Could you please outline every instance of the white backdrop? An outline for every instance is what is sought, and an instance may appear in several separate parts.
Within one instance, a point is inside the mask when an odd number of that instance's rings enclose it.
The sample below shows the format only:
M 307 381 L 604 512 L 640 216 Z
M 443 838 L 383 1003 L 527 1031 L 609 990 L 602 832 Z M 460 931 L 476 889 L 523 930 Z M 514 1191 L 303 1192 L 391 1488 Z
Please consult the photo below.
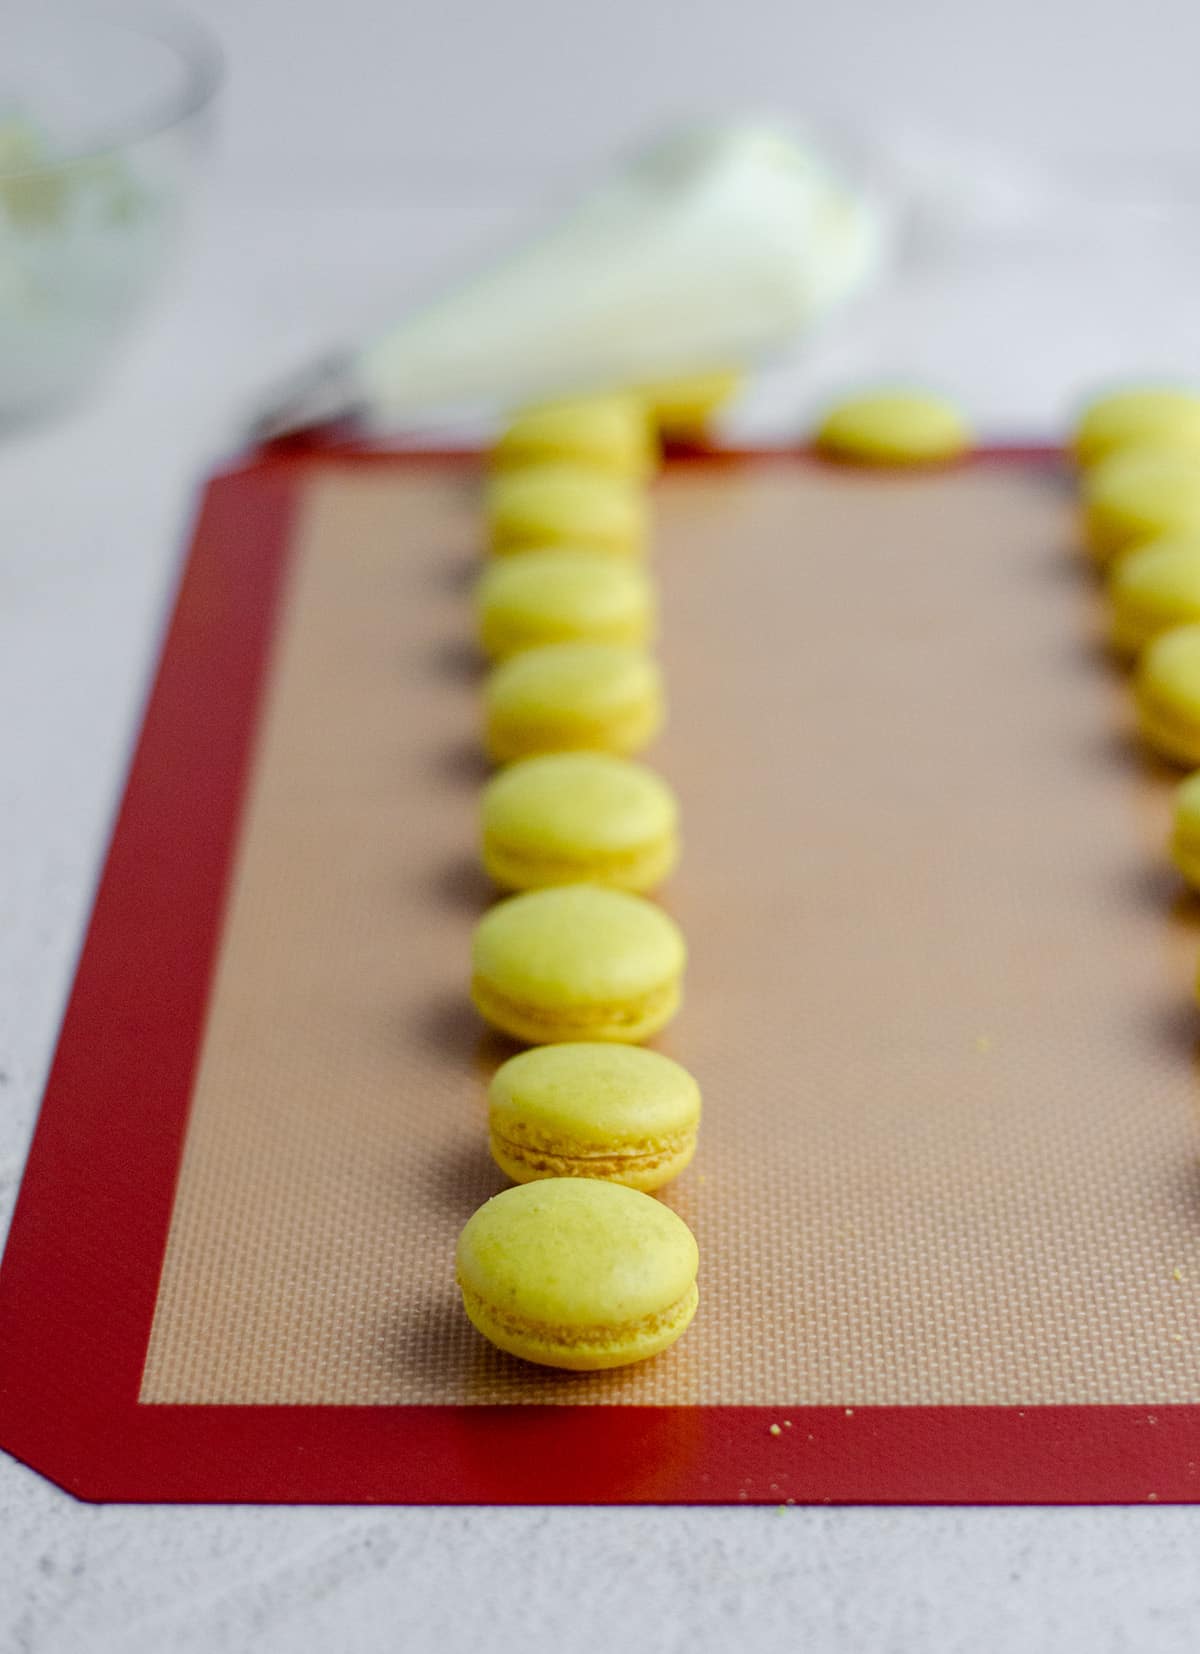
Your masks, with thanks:
M 196 6 L 228 43 L 232 67 L 227 155 L 243 189 L 308 200 L 519 198 L 530 186 L 568 176 L 618 143 L 665 118 L 758 107 L 810 118 L 829 118 L 870 136 L 916 125 L 948 136 L 1066 153 L 1172 155 L 1196 150 L 1195 64 L 1200 58 L 1200 9 L 1190 0 L 1039 0 L 585 0 L 197 0 Z

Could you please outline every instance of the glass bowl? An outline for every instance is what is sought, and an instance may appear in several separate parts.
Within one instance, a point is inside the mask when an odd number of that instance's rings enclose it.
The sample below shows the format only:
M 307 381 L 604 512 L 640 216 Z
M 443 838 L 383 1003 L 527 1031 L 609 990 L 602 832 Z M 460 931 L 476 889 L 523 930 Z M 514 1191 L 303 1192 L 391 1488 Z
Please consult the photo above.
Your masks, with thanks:
M 177 235 L 208 135 L 214 96 L 221 77 L 221 55 L 206 33 L 185 18 L 167 11 L 98 9 L 48 0 L 0 0 L 0 423 L 12 423 L 68 402 L 94 383 L 151 290 Z

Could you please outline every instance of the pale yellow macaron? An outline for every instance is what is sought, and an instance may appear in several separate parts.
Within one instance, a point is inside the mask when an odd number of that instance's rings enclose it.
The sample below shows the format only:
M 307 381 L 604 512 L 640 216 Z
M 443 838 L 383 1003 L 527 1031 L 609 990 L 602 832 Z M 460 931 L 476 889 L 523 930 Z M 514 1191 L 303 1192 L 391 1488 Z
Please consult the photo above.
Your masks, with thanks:
M 1139 542 L 1164 536 L 1181 537 L 1200 536 L 1200 461 L 1185 454 L 1146 447 L 1121 448 L 1095 464 L 1083 478 L 1082 494 L 1085 537 L 1094 558 L 1102 564 Z
M 490 1152 L 499 1167 L 516 1182 L 560 1176 L 600 1178 L 649 1192 L 662 1187 L 686 1168 L 695 1152 L 700 1114 L 700 1088 L 683 1067 L 661 1054 L 637 1046 L 595 1043 L 573 1043 L 533 1048 L 507 1061 L 495 1072 L 489 1091 Z
M 1159 633 L 1181 624 L 1200 621 L 1200 532 L 1193 538 L 1164 538 L 1135 545 L 1117 559 L 1108 580 L 1112 614 L 1111 634 L 1114 647 L 1123 654 L 1135 654 Z
M 491 550 L 501 556 L 548 546 L 585 549 L 618 556 L 643 555 L 647 544 L 649 512 L 647 490 L 637 482 L 574 465 L 536 464 L 502 472 L 490 479 L 485 504 Z
M 479 1011 L 493 1026 L 519 1040 L 536 1044 L 595 1040 L 637 1043 L 659 1031 L 674 1015 L 681 1001 L 686 949 L 681 932 L 661 908 L 635 894 L 582 884 L 537 890 L 510 897 L 491 908 L 476 928 L 472 953 L 472 997 Z
M 1081 467 L 1089 467 L 1118 451 L 1132 447 L 1151 447 L 1189 453 L 1200 460 L 1200 392 L 1162 386 L 1126 389 L 1097 398 L 1086 406 L 1077 421 L 1072 440 L 1073 454 Z
M 568 463 L 623 478 L 644 479 L 653 473 L 659 460 L 657 439 L 645 401 L 634 394 L 614 393 L 529 407 L 517 413 L 501 433 L 491 453 L 492 465 L 499 470 L 543 464 Z
M 530 648 L 561 642 L 586 641 L 641 645 L 652 640 L 655 615 L 654 593 L 650 581 L 639 564 L 600 553 L 554 549 L 492 560 L 475 589 L 480 646 L 497 661 Z
M 654 890 L 673 869 L 679 854 L 678 805 L 670 786 L 646 766 L 605 753 L 571 752 L 542 755 L 514 763 L 499 772 L 484 789 L 481 807 L 482 857 L 486 871 L 502 887 L 519 890 L 585 881 L 643 893 Z
M 571 1177 L 536 1181 L 505 1190 L 476 1211 L 463 1229 L 457 1246 L 456 1275 L 467 1316 L 484 1337 L 503 1351 L 539 1365 L 582 1371 L 618 1367 L 655 1356 L 675 1342 L 689 1325 L 697 1309 L 698 1248 L 690 1230 L 674 1212 L 651 1196 L 612 1182 Z
M 1140 656 L 1134 682 L 1135 703 L 1140 730 L 1150 746 L 1163 758 L 1188 766 L 1200 766 L 1200 624 L 1190 624 L 1162 632 L 1149 643 Z
M 743 383 L 743 373 L 734 369 L 725 369 L 645 384 L 637 388 L 664 438 L 677 441 L 696 441 L 707 435 L 714 416 L 739 393 Z
M 1181 783 L 1175 794 L 1172 836 L 1170 850 L 1172 861 L 1188 883 L 1195 889 L 1200 890 L 1200 770 Z
M 555 751 L 602 751 L 633 756 L 652 740 L 662 725 L 664 701 L 661 675 L 653 658 L 640 648 L 588 641 L 548 645 L 516 654 L 492 670 L 483 691 L 486 743 L 490 754 L 498 763 Z
M 865 465 L 898 466 L 943 463 L 963 455 L 972 445 L 972 435 L 960 409 L 945 398 L 921 391 L 883 390 L 847 399 L 829 409 L 818 426 L 815 441 L 818 450 L 829 458 Z

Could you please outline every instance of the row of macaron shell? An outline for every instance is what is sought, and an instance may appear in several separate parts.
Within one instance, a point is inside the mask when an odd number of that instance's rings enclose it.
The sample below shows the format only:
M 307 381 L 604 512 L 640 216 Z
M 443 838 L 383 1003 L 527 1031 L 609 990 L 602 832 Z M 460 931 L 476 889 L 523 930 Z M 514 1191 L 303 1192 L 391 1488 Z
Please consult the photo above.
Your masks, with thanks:
M 617 399 L 596 400 L 519 417 L 496 445 L 487 508 L 490 558 L 476 591 L 478 641 L 494 664 L 484 689 L 485 745 L 498 766 L 482 800 L 482 856 L 487 873 L 507 895 L 483 915 L 472 944 L 472 998 L 487 1022 L 530 1047 L 499 1066 L 489 1088 L 489 1145 L 493 1160 L 515 1184 L 474 1213 L 459 1239 L 456 1273 L 466 1312 L 478 1331 L 504 1351 L 540 1365 L 587 1370 L 627 1365 L 666 1350 L 689 1325 L 697 1305 L 697 1244 L 684 1222 L 651 1195 L 685 1168 L 695 1152 L 700 1090 L 684 1067 L 640 1044 L 669 1022 L 679 1004 L 686 951 L 678 927 L 649 897 L 672 869 L 678 856 L 678 805 L 667 782 L 633 757 L 657 732 L 664 715 L 663 685 L 654 659 L 655 593 L 641 563 L 649 538 L 645 481 L 651 471 L 644 413 Z
M 1153 753 L 1173 765 L 1196 770 L 1200 763 L 1200 393 L 1176 387 L 1147 387 L 1120 391 L 1093 401 L 1081 414 L 1071 442 L 1079 473 L 1085 543 L 1106 581 L 1110 605 L 1110 638 L 1117 655 L 1134 663 L 1133 692 L 1138 728 Z M 1200 889 L 1200 770 L 1177 787 L 1170 855 L 1191 886 Z

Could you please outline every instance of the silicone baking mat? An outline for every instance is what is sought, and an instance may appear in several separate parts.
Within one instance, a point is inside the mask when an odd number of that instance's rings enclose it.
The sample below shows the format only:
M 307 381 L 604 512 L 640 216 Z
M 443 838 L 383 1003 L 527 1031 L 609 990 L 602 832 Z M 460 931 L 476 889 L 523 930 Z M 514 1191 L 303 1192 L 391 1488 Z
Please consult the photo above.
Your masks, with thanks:
M 651 757 L 682 795 L 686 856 L 664 897 L 692 946 L 685 1011 L 660 1043 L 701 1079 L 706 1109 L 698 1160 L 664 1196 L 694 1227 L 702 1249 L 701 1314 L 667 1357 L 613 1374 L 559 1375 L 511 1360 L 480 1341 L 457 1306 L 452 1249 L 465 1217 L 505 1182 L 486 1155 L 485 1081 L 511 1047 L 483 1030 L 465 997 L 470 931 L 492 895 L 477 867 L 479 663 L 472 645 L 470 585 L 478 566 L 477 460 L 326 453 L 265 459 L 210 486 L 83 953 L 0 1281 L 0 1442 L 68 1487 L 102 1499 L 489 1501 L 1193 1500 L 1200 1456 L 1200 1200 L 1192 980 L 1200 921 L 1164 863 L 1169 778 L 1136 756 L 1122 679 L 1102 654 L 1102 604 L 1074 546 L 1070 491 L 1052 455 L 1008 452 L 921 477 L 829 470 L 798 455 L 676 461 L 656 488 L 656 555 L 671 722 Z

